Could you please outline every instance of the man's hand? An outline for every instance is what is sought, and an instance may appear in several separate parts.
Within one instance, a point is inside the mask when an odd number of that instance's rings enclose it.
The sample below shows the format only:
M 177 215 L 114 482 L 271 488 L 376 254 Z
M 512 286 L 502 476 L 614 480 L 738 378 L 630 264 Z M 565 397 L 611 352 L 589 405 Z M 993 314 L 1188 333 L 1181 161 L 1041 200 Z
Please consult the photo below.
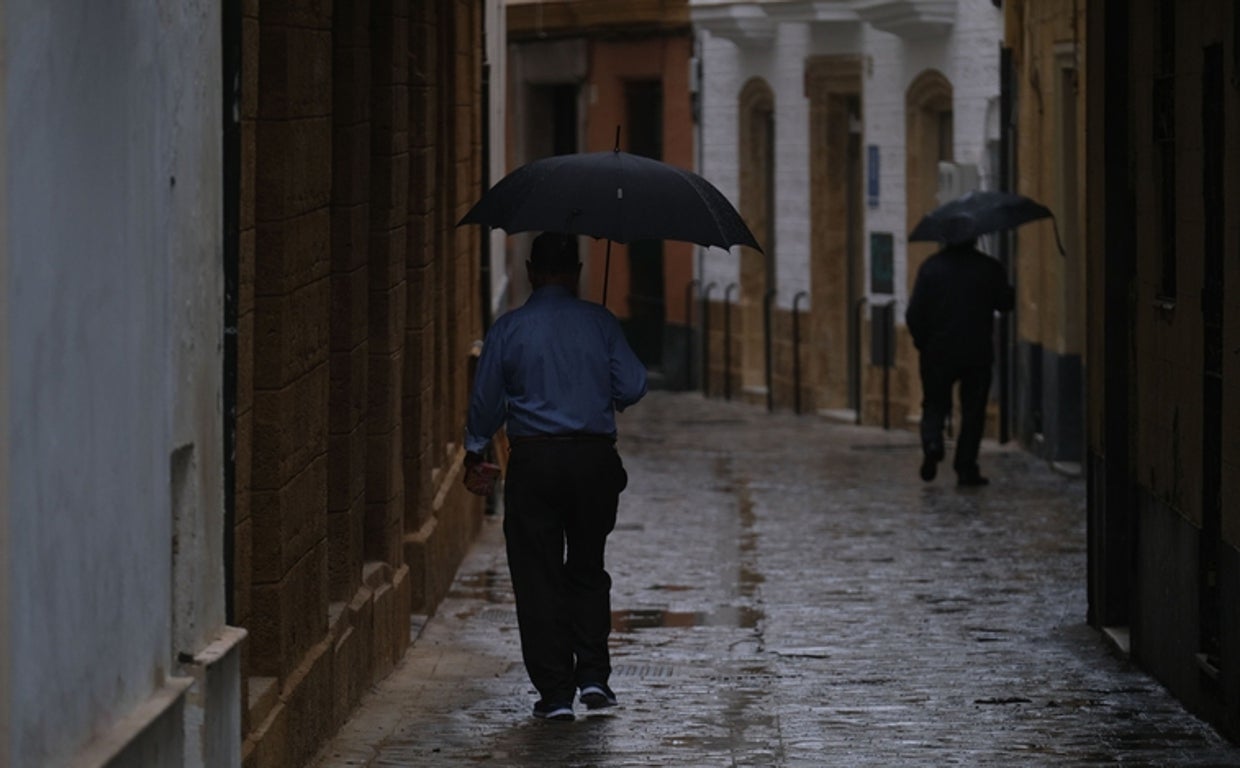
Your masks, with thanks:
M 470 492 L 480 496 L 489 496 L 493 491 L 497 480 L 500 474 L 500 466 L 485 462 L 481 454 L 473 452 L 467 452 L 463 460 L 464 470 L 462 481 L 465 486 Z

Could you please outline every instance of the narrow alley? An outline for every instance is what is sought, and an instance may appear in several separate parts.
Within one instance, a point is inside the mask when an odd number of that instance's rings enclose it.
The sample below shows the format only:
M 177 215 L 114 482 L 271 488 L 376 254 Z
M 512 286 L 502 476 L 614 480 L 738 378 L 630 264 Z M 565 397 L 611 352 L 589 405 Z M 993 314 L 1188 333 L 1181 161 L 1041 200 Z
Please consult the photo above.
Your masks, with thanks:
M 1063 475 L 1019 449 L 983 443 L 982 468 L 993 482 L 987 489 L 956 489 L 950 469 L 929 485 L 917 478 L 919 452 L 913 432 L 841 425 L 688 394 L 656 392 L 621 418 L 619 445 L 631 478 L 607 554 L 613 585 L 613 679 L 620 707 L 587 715 L 579 705 L 575 723 L 547 723 L 529 717 L 534 696 L 522 666 L 499 519 L 488 518 L 449 595 L 430 620 L 414 623 L 415 641 L 394 674 L 374 688 L 316 760 L 319 766 L 737 766 L 1062 765 L 1240 766 L 1240 752 L 1124 659 L 1086 621 L 1084 480 Z

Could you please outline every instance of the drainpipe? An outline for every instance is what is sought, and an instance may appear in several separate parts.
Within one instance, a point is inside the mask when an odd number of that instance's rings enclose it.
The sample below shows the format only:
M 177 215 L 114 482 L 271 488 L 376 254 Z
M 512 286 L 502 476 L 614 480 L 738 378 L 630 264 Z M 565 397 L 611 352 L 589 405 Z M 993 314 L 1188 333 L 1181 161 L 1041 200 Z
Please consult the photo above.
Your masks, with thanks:
M 1013 150 L 1011 121 L 1013 117 L 1012 90 L 1011 86 L 1013 73 L 1011 49 L 1000 44 L 1000 139 L 998 185 L 1001 191 L 1013 191 L 1011 154 Z M 1011 420 L 1011 368 L 1012 330 L 1017 307 L 1010 312 L 1001 314 L 999 320 L 998 368 L 999 424 L 999 441 L 1002 445 L 1010 440 Z M 1012 276 L 1011 235 L 1005 232 L 998 235 L 998 258 L 1011 282 Z
M 239 245 L 241 153 L 240 129 L 242 48 L 242 0 L 224 0 L 221 7 L 223 125 L 222 148 L 223 170 L 223 270 L 224 274 L 223 361 L 223 469 L 224 477 L 223 554 L 225 622 L 231 626 L 235 619 L 234 590 L 236 491 L 236 413 L 238 370 Z

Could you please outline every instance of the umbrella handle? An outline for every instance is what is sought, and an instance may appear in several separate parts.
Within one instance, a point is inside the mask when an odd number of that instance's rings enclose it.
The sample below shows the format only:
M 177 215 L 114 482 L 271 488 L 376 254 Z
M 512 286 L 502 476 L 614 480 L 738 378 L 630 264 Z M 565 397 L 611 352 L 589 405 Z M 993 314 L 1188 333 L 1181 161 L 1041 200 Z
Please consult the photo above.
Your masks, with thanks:
M 1057 220 L 1052 214 L 1051 218 L 1058 249 L 1062 257 L 1066 257 L 1066 252 L 1061 240 L 1057 224 Z

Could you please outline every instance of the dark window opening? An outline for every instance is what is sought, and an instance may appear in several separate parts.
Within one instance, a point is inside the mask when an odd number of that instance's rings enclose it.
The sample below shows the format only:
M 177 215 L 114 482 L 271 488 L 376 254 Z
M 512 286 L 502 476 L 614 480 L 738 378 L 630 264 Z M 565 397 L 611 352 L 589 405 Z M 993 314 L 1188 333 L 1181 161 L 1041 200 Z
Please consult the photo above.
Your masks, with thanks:
M 1175 87 L 1175 0 L 1160 0 L 1158 14 L 1160 23 L 1157 44 L 1157 71 L 1153 80 L 1154 138 L 1158 168 L 1159 208 L 1159 249 L 1161 264 L 1159 299 L 1174 301 L 1177 291 L 1176 246 L 1176 150 L 1175 129 L 1176 110 Z
M 664 254 L 662 241 L 640 241 L 629 244 L 629 317 L 627 325 L 629 341 L 638 357 L 651 369 L 662 369 L 665 316 Z M 658 160 L 663 158 L 663 89 L 660 81 L 635 81 L 627 85 L 626 94 L 628 148 L 631 153 Z
M 552 139 L 552 154 L 557 155 L 577 153 L 577 86 L 570 84 L 554 86 L 551 94 L 553 114 Z

